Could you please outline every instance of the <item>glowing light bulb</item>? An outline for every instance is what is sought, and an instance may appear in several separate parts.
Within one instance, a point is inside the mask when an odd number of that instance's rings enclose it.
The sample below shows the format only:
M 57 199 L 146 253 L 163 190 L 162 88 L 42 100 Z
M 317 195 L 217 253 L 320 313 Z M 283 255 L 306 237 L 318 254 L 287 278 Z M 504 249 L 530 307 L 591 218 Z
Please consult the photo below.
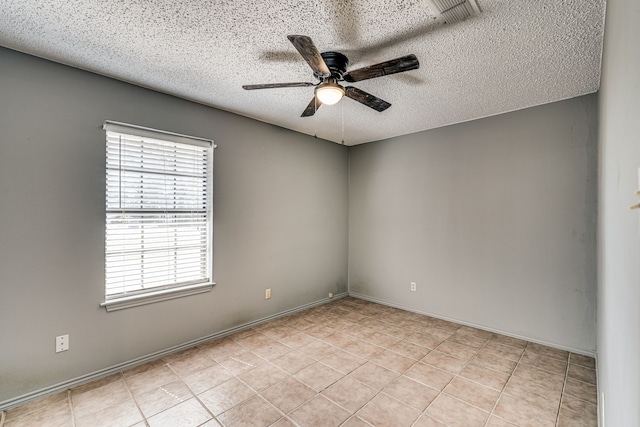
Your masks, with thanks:
M 315 93 L 317 97 L 322 104 L 329 105 L 333 105 L 340 101 L 340 100 L 344 95 L 344 89 L 340 85 L 331 82 L 327 82 L 320 85 L 316 88 Z

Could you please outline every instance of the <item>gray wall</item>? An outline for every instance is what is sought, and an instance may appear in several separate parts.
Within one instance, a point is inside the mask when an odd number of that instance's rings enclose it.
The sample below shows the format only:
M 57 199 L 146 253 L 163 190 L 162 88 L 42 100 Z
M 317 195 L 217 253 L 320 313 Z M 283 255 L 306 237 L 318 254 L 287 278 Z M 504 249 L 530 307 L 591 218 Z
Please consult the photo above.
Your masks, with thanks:
M 236 326 L 346 291 L 348 259 L 351 292 L 407 308 L 591 354 L 595 348 L 596 99 L 594 95 L 352 148 L 348 150 L 338 145 L 0 48 L 0 397 L 2 401 Z M 100 127 L 106 118 L 216 140 L 214 181 L 215 246 L 214 263 L 216 285 L 213 292 L 111 313 L 97 307 L 103 299 L 104 168 L 104 133 Z M 638 91 L 628 91 L 638 73 L 638 53 L 614 47 L 617 35 L 608 35 L 601 117 L 602 164 L 601 196 L 608 201 L 601 209 L 601 265 L 598 343 L 600 386 L 607 394 L 609 425 L 637 425 L 638 375 L 638 217 L 623 209 L 634 201 L 638 165 Z M 70 333 L 71 351 L 54 354 L 54 336 Z M 273 300 L 262 300 L 266 287 L 273 288 Z M 409 292 L 409 281 L 417 281 L 418 291 Z M 629 11 L 617 9 L 618 21 Z
M 596 232 L 597 128 L 596 95 L 590 95 L 561 102 L 383 141 L 353 147 L 350 154 L 349 259 L 349 286 L 350 292 L 418 311 L 594 355 L 596 336 Z M 410 281 L 417 281 L 417 292 L 410 292 Z
M 329 292 L 345 292 L 347 287 L 347 210 L 348 148 L 158 93 L 0 48 L 0 297 L 0 407 L 2 401 L 261 318 L 325 298 Z M 212 292 L 110 313 L 97 306 L 103 301 L 105 148 L 102 122 L 107 119 L 208 138 L 216 141 L 214 180 L 214 278 L 218 284 Z M 70 333 L 70 351 L 54 353 L 54 336 Z M 273 299 L 264 301 L 264 288 L 273 288 Z
M 608 1 L 607 9 L 602 81 L 599 101 L 600 123 L 599 227 L 598 340 L 598 378 L 601 426 L 640 426 L 640 210 L 630 211 L 627 206 L 640 202 L 640 198 L 634 193 L 639 189 L 640 147 L 640 28 L 640 2 L 635 0 Z

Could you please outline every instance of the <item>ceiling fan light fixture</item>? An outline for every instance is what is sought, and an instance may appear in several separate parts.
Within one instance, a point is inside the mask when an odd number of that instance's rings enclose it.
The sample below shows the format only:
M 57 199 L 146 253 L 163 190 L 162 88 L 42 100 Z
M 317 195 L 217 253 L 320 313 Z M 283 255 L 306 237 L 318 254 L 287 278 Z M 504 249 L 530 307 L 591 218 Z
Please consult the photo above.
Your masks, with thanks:
M 345 92 L 343 88 L 339 84 L 331 82 L 326 82 L 319 85 L 315 90 L 315 94 L 320 102 L 325 105 L 333 105 L 340 101 L 340 99 L 344 96 Z

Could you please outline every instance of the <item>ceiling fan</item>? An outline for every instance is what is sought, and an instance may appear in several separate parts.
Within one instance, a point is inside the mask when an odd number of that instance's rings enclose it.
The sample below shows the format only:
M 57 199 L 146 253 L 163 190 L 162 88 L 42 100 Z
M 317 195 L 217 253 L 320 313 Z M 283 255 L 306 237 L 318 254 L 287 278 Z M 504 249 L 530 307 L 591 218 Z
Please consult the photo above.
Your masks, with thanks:
M 304 82 L 257 84 L 242 86 L 246 90 L 277 88 L 315 86 L 314 96 L 300 117 L 312 116 L 322 104 L 332 105 L 338 102 L 342 97 L 346 96 L 371 108 L 380 112 L 389 108 L 391 104 L 379 98 L 352 86 L 343 87 L 339 82 L 345 81 L 350 83 L 412 70 L 419 68 L 419 61 L 413 54 L 347 72 L 348 58 L 341 53 L 332 51 L 320 53 L 310 37 L 301 35 L 288 35 L 287 37 L 313 70 L 313 74 L 319 81 L 318 83 Z

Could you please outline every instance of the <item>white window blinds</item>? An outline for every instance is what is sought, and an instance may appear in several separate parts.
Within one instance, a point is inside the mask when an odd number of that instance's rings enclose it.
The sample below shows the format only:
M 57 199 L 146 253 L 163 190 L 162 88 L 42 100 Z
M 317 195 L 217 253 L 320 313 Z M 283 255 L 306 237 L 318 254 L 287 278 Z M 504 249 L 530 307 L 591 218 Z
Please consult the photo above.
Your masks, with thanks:
M 105 270 L 106 300 L 201 283 L 211 283 L 211 246 L 211 175 L 213 159 L 212 141 L 204 140 L 106 121 L 106 205 Z

